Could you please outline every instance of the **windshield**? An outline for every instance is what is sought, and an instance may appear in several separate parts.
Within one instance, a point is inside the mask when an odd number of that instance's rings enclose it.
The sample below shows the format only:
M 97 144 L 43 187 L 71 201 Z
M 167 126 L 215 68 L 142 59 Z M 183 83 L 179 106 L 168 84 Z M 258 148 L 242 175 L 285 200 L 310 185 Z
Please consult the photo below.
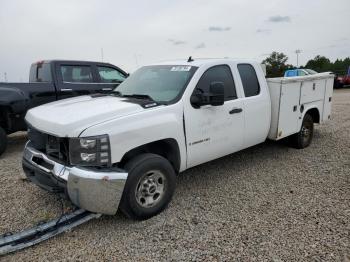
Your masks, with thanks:
M 157 65 L 153 66 L 146 66 L 139 69 L 131 75 L 113 91 L 117 92 L 121 96 L 134 96 L 138 98 L 146 98 L 148 97 L 157 102 L 170 102 L 177 99 L 182 94 L 197 68 L 192 66 L 182 65 Z
M 310 74 L 317 74 L 317 72 L 311 69 L 303 69 L 306 71 Z

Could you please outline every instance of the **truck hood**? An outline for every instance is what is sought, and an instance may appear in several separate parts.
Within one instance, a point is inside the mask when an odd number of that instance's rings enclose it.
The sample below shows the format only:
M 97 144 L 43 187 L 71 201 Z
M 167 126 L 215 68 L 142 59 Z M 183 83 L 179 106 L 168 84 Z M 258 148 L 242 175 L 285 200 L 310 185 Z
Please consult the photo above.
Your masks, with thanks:
M 109 96 L 93 96 L 82 96 L 58 101 L 40 106 L 29 110 L 25 118 L 29 125 L 45 133 L 61 137 L 78 137 L 80 133 L 89 127 L 109 120 L 141 112 L 146 109 L 135 103 L 127 102 L 127 99 L 119 97 Z

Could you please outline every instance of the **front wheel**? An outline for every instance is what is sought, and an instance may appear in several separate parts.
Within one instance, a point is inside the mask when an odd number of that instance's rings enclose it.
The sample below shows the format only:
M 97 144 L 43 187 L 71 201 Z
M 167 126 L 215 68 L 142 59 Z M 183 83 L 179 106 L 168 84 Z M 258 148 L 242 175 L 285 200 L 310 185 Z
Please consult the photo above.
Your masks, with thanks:
M 1 126 L 0 129 L 0 156 L 4 153 L 7 147 L 7 135 L 5 131 Z
M 293 146 L 298 149 L 302 149 L 308 147 L 311 143 L 313 136 L 314 128 L 314 124 L 312 116 L 309 114 L 305 114 L 300 131 L 292 136 L 291 138 L 292 142 L 291 140 Z
M 171 200 L 175 189 L 176 177 L 175 172 L 170 162 L 161 156 L 148 153 L 137 156 L 129 161 L 124 168 L 128 172 L 128 176 L 122 198 L 120 204 L 120 208 L 124 214 L 131 218 L 140 220 L 147 219 L 159 213 L 166 208 Z

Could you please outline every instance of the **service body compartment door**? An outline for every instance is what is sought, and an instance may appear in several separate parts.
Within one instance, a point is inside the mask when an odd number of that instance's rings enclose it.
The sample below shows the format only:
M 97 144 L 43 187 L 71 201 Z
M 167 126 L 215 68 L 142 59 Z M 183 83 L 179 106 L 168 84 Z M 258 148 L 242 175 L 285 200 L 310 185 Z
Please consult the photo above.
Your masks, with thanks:
M 329 118 L 330 120 L 332 101 L 333 87 L 334 79 L 332 78 L 328 78 L 325 82 L 325 93 L 323 109 L 322 117 L 322 121 L 327 121 Z
M 285 137 L 295 133 L 299 131 L 298 128 L 298 121 L 300 114 L 299 100 L 300 94 L 300 82 L 292 82 L 294 83 L 282 84 L 281 88 L 280 109 L 279 113 L 278 122 L 277 139 Z
M 302 104 L 311 103 L 309 102 L 319 101 L 324 99 L 325 81 L 325 79 L 316 79 L 318 80 L 310 81 L 305 81 L 301 82 L 301 99 L 300 103 Z

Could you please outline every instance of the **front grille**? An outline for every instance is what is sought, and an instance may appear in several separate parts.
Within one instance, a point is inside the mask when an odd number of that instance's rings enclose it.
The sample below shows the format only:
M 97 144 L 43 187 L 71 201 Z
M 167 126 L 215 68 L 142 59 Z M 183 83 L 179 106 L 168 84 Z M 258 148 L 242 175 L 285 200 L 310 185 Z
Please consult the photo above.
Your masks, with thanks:
M 28 138 L 31 142 L 31 146 L 38 150 L 42 152 L 44 152 L 46 148 L 46 144 L 47 138 L 48 135 L 41 132 L 31 127 L 29 127 L 28 130 Z
M 59 162 L 63 164 L 69 164 L 69 145 L 68 138 L 61 138 L 49 135 L 48 135 L 47 139 L 46 148 L 46 152 L 47 156 L 48 156 Z
M 68 138 L 61 138 L 43 133 L 31 127 L 28 130 L 28 138 L 30 141 L 32 147 L 45 154 L 53 160 L 58 162 L 62 164 L 69 165 L 69 143 Z

